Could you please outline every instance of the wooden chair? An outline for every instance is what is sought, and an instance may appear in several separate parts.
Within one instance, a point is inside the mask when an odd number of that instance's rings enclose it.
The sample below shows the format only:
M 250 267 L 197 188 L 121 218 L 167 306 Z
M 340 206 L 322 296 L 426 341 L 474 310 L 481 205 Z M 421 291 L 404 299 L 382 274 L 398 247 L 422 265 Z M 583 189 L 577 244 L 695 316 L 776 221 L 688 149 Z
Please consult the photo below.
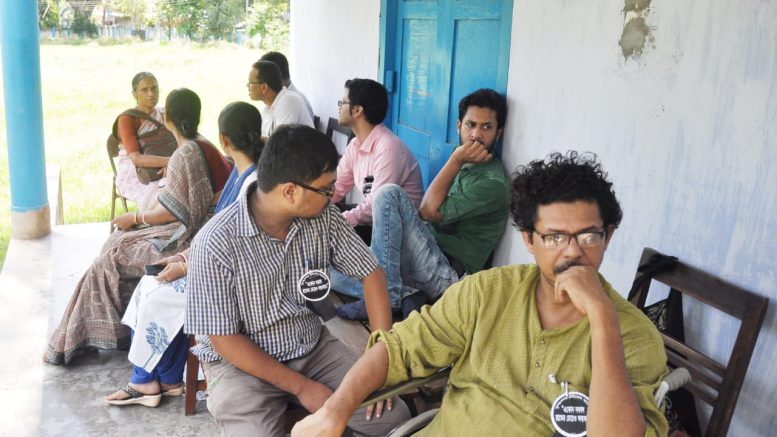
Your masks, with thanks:
M 113 175 L 112 179 L 111 198 L 111 212 L 110 219 L 112 222 L 115 217 L 116 201 L 118 198 L 121 202 L 125 213 L 128 212 L 127 199 L 121 194 L 116 185 L 117 170 L 115 160 L 118 156 L 119 150 L 119 142 L 112 134 L 106 142 L 107 151 Z M 110 227 L 111 234 L 115 230 L 115 226 L 112 224 Z
M 652 279 L 702 303 L 708 305 L 734 317 L 741 322 L 736 340 L 726 365 L 720 363 L 686 344 L 662 333 L 670 368 L 685 367 L 690 373 L 693 379 L 683 387 L 701 400 L 712 406 L 712 413 L 704 435 L 717 437 L 726 435 L 760 330 L 764 319 L 768 304 L 768 299 L 729 283 L 678 260 L 674 266 L 663 272 L 655 273 Z M 651 281 L 646 281 L 637 288 L 637 292 L 632 301 L 638 307 L 644 310 Z M 659 252 L 645 247 L 639 265 L 647 263 L 653 255 Z M 638 272 L 634 282 L 644 274 Z
M 327 137 L 332 138 L 333 133 L 337 132 L 347 137 L 347 142 L 349 142 L 356 136 L 353 132 L 349 127 L 340 125 L 337 119 L 330 117 L 328 121 L 326 132 Z
M 187 359 L 185 381 L 185 406 L 184 410 L 186 416 L 195 414 L 196 410 L 196 395 L 197 391 L 205 391 L 207 388 L 207 381 L 204 379 L 200 380 L 198 377 L 200 367 L 200 363 L 197 357 L 190 350 L 187 353 Z M 196 344 L 195 336 L 188 335 L 189 350 L 190 349 Z

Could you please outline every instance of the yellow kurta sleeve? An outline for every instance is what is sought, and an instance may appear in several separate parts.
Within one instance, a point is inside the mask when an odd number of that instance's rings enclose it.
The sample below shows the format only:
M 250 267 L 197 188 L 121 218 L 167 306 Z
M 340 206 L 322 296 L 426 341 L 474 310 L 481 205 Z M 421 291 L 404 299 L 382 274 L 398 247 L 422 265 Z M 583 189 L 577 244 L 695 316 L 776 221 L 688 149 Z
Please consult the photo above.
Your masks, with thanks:
M 388 375 L 383 387 L 394 385 L 412 378 L 425 377 L 454 363 L 462 353 L 471 337 L 478 306 L 478 294 L 470 291 L 465 282 L 460 282 L 450 287 L 435 305 L 423 307 L 420 312 L 414 312 L 403 322 L 394 324 L 390 332 L 379 330 L 372 334 L 368 343 L 368 349 L 378 341 L 384 342 L 387 346 L 389 357 Z

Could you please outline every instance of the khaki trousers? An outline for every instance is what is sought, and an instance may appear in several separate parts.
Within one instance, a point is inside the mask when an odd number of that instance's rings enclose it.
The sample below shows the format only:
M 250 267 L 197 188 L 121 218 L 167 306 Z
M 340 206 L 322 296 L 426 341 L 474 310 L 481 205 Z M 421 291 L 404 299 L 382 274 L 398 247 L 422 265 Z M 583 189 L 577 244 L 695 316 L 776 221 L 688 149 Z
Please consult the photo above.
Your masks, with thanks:
M 260 379 L 241 371 L 225 360 L 205 364 L 204 369 L 208 384 L 207 406 L 225 436 L 269 436 L 284 436 L 285 419 L 284 415 L 289 403 L 301 405 L 297 398 Z M 284 363 L 290 368 L 335 390 L 358 357 L 348 348 L 328 332 L 327 328 L 322 328 L 322 336 L 314 350 L 306 356 Z M 374 417 L 370 422 L 365 419 L 366 412 L 364 408 L 357 410 L 348 422 L 348 427 L 360 435 L 384 435 L 410 418 L 409 410 L 401 400 L 397 399 L 391 412 L 385 410 L 380 419 Z

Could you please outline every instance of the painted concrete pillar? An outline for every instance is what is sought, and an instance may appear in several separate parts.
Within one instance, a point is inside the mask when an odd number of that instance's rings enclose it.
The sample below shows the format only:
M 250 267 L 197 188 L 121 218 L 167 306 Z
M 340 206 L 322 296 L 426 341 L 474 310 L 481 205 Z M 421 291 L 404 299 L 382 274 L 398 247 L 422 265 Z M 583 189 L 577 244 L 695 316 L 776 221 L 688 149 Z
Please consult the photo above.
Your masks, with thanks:
M 1 0 L 0 5 L 0 43 L 2 47 L 2 58 L 11 196 L 11 237 L 25 239 L 42 237 L 50 234 L 50 214 L 47 194 L 42 112 L 38 18 L 36 1 Z

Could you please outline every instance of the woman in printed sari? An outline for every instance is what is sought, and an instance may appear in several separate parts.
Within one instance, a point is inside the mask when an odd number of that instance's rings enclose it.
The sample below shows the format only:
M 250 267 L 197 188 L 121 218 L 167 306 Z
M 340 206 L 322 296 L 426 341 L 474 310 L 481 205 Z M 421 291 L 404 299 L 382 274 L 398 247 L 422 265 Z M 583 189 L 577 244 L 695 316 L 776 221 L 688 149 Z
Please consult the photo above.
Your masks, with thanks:
M 52 364 L 68 364 L 76 353 L 83 348 L 113 349 L 127 347 L 130 340 L 129 329 L 121 324 L 121 318 L 139 278 L 144 275 L 144 266 L 188 248 L 192 238 L 209 216 L 228 177 L 231 166 L 214 146 L 197 132 L 200 114 L 200 99 L 190 90 L 182 88 L 170 92 L 166 101 L 165 123 L 175 136 L 179 145 L 168 164 L 167 183 L 158 196 L 159 205 L 148 211 L 128 213 L 116 218 L 113 223 L 120 229 L 111 235 L 98 256 L 79 282 L 60 323 L 51 337 L 44 360 Z
M 132 94 L 137 103 L 135 108 L 125 111 L 118 117 L 114 126 L 114 132 L 121 142 L 119 149 L 117 172 L 115 183 L 122 196 L 136 203 L 140 211 L 151 210 L 156 204 L 157 191 L 165 184 L 165 178 L 144 184 L 139 180 L 136 171 L 136 167 L 159 169 L 160 175 L 164 172 L 170 158 L 161 156 L 143 154 L 140 138 L 158 129 L 167 130 L 164 126 L 164 109 L 157 106 L 159 99 L 159 92 L 158 83 L 154 75 L 148 72 L 140 72 L 132 78 Z
M 120 390 L 106 397 L 106 402 L 115 405 L 139 404 L 151 407 L 158 406 L 163 396 L 178 396 L 184 393 L 183 375 L 188 349 L 187 337 L 182 331 L 186 301 L 185 292 L 188 250 L 160 260 L 157 265 L 166 267 L 156 276 L 144 276 L 135 291 L 122 321 L 138 334 L 133 336 L 128 358 L 134 365 L 129 383 Z M 261 130 L 262 120 L 259 112 L 254 106 L 244 102 L 233 102 L 223 109 L 218 120 L 220 141 L 225 153 L 233 159 L 235 164 L 216 207 L 216 213 L 234 203 L 252 181 L 256 180 L 255 165 L 262 151 Z

